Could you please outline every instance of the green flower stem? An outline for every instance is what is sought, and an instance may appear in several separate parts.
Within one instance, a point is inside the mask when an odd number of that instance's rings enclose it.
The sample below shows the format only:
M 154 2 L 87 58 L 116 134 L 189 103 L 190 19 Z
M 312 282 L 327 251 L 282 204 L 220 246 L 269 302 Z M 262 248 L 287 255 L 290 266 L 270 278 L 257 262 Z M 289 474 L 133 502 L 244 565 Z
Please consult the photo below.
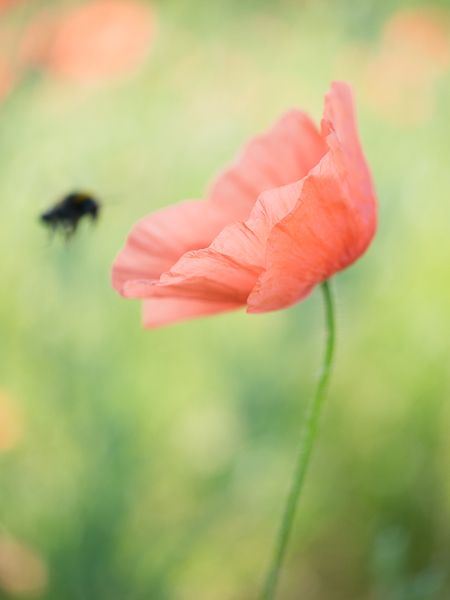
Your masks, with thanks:
M 302 489 L 315 438 L 321 410 L 330 374 L 335 342 L 335 318 L 332 293 L 329 282 L 325 281 L 321 286 L 324 295 L 326 319 L 326 345 L 323 365 L 319 377 L 316 392 L 309 409 L 305 426 L 302 433 L 301 442 L 293 479 L 286 501 L 285 509 L 277 536 L 272 558 L 261 596 L 261 600 L 273 600 L 287 546 L 292 529 L 299 497 Z

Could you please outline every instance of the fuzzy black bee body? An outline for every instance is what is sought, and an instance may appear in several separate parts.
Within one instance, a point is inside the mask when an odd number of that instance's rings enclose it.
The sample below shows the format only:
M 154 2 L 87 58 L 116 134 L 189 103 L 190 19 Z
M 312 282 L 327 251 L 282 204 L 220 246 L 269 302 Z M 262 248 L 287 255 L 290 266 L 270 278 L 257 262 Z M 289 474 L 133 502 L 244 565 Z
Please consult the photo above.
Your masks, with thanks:
M 95 198 L 88 194 L 83 192 L 73 192 L 65 197 L 51 208 L 40 216 L 41 220 L 54 231 L 60 229 L 66 238 L 70 239 L 75 232 L 80 220 L 87 216 L 94 220 L 98 218 L 100 208 L 100 204 Z

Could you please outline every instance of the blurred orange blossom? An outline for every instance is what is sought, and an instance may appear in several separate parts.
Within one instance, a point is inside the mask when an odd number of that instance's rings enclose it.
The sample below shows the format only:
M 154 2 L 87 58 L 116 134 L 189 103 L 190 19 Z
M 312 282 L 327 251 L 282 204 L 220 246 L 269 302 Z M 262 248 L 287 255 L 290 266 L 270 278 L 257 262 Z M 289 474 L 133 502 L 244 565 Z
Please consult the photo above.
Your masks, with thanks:
M 53 12 L 42 13 L 36 20 L 32 22 L 23 34 L 20 51 L 22 62 L 26 65 L 38 66 L 58 76 L 75 81 L 96 81 L 125 73 L 142 63 L 146 56 L 154 36 L 155 26 L 155 17 L 148 4 L 137 0 L 98 0 L 93 2 L 81 4 L 61 13 Z
M 6 10 L 7 9 L 11 6 L 20 2 L 22 0 L 0 0 L 0 13 Z
M 0 452 L 11 450 L 19 443 L 23 435 L 23 423 L 17 405 L 12 397 L 3 390 L 0 389 Z
M 306 298 L 317 285 L 353 263 L 367 248 L 376 232 L 377 206 L 371 175 L 358 140 L 351 87 L 346 82 L 334 82 L 326 98 L 320 132 L 306 113 L 295 109 L 288 112 L 266 133 L 251 140 L 236 161 L 214 180 L 204 201 L 186 201 L 153 213 L 136 224 L 112 267 L 112 285 L 123 297 L 144 299 L 144 325 L 155 327 L 197 316 L 227 311 L 247 305 L 247 312 L 260 313 L 288 307 Z
M 395 14 L 387 21 L 384 31 L 384 46 L 394 48 L 396 52 L 403 52 L 418 62 L 417 69 L 423 68 L 434 69 L 438 71 L 445 71 L 450 65 L 450 49 L 448 31 L 450 24 L 450 17 L 447 11 L 429 6 L 402 10 Z
M 0 587 L 8 593 L 14 596 L 25 597 L 40 595 L 44 590 L 47 584 L 47 567 L 42 557 L 29 547 L 9 536 L 0 537 Z
M 11 90 L 16 82 L 16 78 L 13 70 L 9 62 L 0 54 L 0 99 L 4 98 Z
M 449 30 L 450 16 L 448 11 L 428 6 L 401 10 L 393 15 L 385 24 L 379 52 L 366 64 L 365 84 L 369 105 L 380 115 L 390 118 L 396 124 L 411 124 L 423 122 L 431 115 L 434 107 L 435 83 L 450 67 L 450 51 Z

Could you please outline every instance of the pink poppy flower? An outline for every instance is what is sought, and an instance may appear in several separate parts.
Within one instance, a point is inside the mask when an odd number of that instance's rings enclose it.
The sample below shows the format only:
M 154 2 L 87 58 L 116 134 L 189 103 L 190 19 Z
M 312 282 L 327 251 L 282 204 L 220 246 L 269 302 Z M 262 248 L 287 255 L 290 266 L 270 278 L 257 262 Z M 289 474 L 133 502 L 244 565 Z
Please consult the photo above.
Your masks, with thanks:
M 351 87 L 343 82 L 334 82 L 326 98 L 320 133 L 307 114 L 298 110 L 287 112 L 267 133 L 251 140 L 236 161 L 215 179 L 204 201 L 186 201 L 155 212 L 136 224 L 112 267 L 112 285 L 123 297 L 144 299 L 144 326 L 155 327 L 199 316 L 226 311 L 246 306 L 249 313 L 261 313 L 289 307 L 306 298 L 317 285 L 353 263 L 367 248 L 376 232 L 377 206 L 371 175 L 363 154 L 356 129 Z

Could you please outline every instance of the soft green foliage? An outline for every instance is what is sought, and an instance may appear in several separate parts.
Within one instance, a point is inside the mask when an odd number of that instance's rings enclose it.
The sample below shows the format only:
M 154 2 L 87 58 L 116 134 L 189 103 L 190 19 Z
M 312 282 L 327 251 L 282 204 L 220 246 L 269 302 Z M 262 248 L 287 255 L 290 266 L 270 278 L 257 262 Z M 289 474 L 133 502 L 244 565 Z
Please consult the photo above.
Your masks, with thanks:
M 262 2 L 171 2 L 156 4 L 159 24 L 157 41 L 144 69 L 126 80 L 93 87 L 65 83 L 41 74 L 29 77 L 0 105 L 0 341 L 0 385 L 22 415 L 24 434 L 17 446 L 0 454 L 0 530 L 34 549 L 48 563 L 49 585 L 40 597 L 46 600 L 244 600 L 255 598 L 268 560 L 292 467 L 306 403 L 313 391 L 324 338 L 320 293 L 291 310 L 254 317 L 239 312 L 148 332 L 140 327 L 139 302 L 121 299 L 109 287 L 109 267 L 134 221 L 157 208 L 185 198 L 201 198 L 212 175 L 231 159 L 247 136 L 264 129 L 286 108 L 299 105 L 318 119 L 331 78 L 354 78 L 361 134 L 380 198 L 380 231 L 368 254 L 333 282 L 339 298 L 337 355 L 324 416 L 281 583 L 279 600 L 444 600 L 450 596 L 449 376 L 450 298 L 448 213 L 450 178 L 448 159 L 450 78 L 446 74 L 435 84 L 436 106 L 425 121 L 405 125 L 372 111 L 361 71 L 344 57 L 351 46 L 363 41 L 375 53 L 384 21 L 397 9 L 395 2 Z M 74 240 L 50 239 L 36 217 L 60 196 L 76 188 L 92 190 L 104 204 L 97 226 L 82 223 Z

